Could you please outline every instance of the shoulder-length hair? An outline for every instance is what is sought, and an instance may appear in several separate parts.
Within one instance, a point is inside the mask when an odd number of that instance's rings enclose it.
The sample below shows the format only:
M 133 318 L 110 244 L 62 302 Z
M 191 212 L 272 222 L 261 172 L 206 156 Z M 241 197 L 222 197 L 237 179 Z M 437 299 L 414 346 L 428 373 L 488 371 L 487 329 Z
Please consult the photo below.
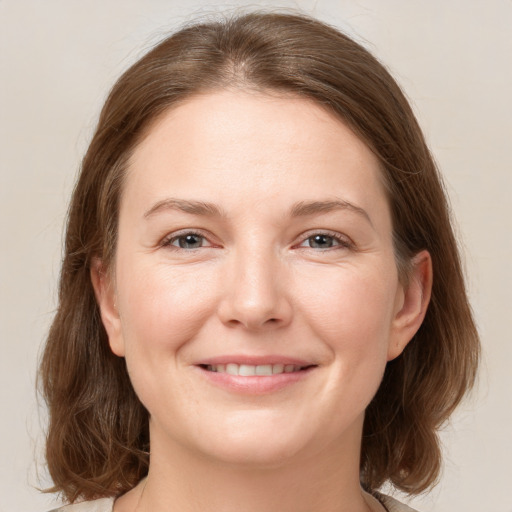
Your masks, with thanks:
M 195 94 L 225 88 L 245 88 L 289 94 L 315 101 L 352 129 L 378 157 L 391 206 L 396 260 L 400 278 L 407 281 L 408 264 L 414 255 L 426 248 L 432 257 L 434 277 L 431 301 L 423 324 L 400 357 L 388 363 L 380 389 L 366 411 L 361 451 L 360 471 L 362 486 L 371 491 L 388 481 L 407 493 L 418 493 L 436 483 L 441 461 L 439 441 L 436 433 L 474 382 L 479 354 L 479 341 L 466 293 L 459 254 L 441 178 L 407 99 L 389 73 L 366 49 L 332 27 L 299 14 L 251 13 L 240 16 L 188 26 L 164 40 L 126 71 L 112 89 L 100 115 L 99 122 L 83 162 L 70 205 L 60 281 L 58 309 L 50 330 L 40 368 L 41 389 L 49 410 L 46 457 L 55 488 L 70 501 L 123 494 L 148 473 L 148 413 L 134 393 L 123 360 L 111 353 L 91 284 L 90 269 L 93 258 L 99 258 L 108 270 L 115 254 L 120 197 L 128 159 L 151 124 L 160 114 Z

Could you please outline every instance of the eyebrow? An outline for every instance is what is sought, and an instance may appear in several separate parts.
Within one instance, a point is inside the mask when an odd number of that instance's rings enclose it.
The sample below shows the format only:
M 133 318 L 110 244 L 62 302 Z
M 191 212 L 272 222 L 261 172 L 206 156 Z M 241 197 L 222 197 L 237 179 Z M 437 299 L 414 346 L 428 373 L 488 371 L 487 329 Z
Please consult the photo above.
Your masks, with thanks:
M 207 202 L 191 200 L 186 200 L 173 198 L 169 198 L 158 202 L 145 212 L 144 218 L 148 218 L 163 211 L 173 210 L 200 216 L 207 216 L 226 217 L 225 213 L 218 207 L 215 204 Z
M 172 198 L 169 198 L 156 202 L 149 210 L 144 213 L 144 218 L 149 218 L 160 212 L 171 210 L 179 211 L 194 215 L 216 217 L 227 217 L 227 215 L 223 210 L 213 203 L 200 201 Z M 346 200 L 337 199 L 335 200 L 313 201 L 302 201 L 294 204 L 290 210 L 290 216 L 293 218 L 313 215 L 341 210 L 347 210 L 364 217 L 373 228 L 373 224 L 367 212 L 362 208 Z
M 294 217 L 307 216 L 322 213 L 327 213 L 339 210 L 347 210 L 357 214 L 365 218 L 373 228 L 373 224 L 367 212 L 362 208 L 346 200 L 337 199 L 335 200 L 317 201 L 305 202 L 303 201 L 295 204 L 291 209 L 291 216 Z

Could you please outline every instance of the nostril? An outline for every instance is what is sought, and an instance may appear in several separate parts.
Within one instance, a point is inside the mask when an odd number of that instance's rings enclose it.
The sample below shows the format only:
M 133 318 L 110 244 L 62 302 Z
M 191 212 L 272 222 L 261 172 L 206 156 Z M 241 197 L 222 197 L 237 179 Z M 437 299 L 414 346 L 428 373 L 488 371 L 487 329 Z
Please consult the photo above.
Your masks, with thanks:
M 275 318 L 272 318 L 265 320 L 261 323 L 257 321 L 251 322 L 250 320 L 244 321 L 236 319 L 232 319 L 227 322 L 227 325 L 234 327 L 241 325 L 245 325 L 248 327 L 261 327 L 279 324 L 281 319 Z

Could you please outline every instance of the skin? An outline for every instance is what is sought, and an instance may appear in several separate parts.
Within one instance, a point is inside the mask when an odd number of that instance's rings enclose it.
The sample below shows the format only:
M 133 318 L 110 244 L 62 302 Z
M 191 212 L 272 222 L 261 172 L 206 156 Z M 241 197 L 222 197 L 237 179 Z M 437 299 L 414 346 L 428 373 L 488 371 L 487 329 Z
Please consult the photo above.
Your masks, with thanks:
M 148 480 L 116 501 L 114 512 L 215 510 L 224 512 L 274 510 L 282 512 L 381 510 L 362 493 L 359 483 L 359 453 L 365 409 L 377 390 L 387 362 L 399 355 L 422 323 L 429 298 L 432 274 L 429 254 L 417 254 L 407 289 L 399 281 L 393 250 L 391 217 L 377 158 L 344 124 L 317 105 L 305 99 L 242 91 L 217 91 L 195 97 L 166 112 L 151 128 L 132 156 L 121 201 L 118 244 L 114 270 L 106 271 L 97 260 L 91 275 L 112 350 L 125 359 L 135 391 L 150 413 L 151 459 Z M 313 366 L 302 378 L 271 391 L 247 390 L 217 385 L 198 363 L 218 356 L 296 358 Z M 206 212 L 182 202 L 197 201 L 210 204 Z

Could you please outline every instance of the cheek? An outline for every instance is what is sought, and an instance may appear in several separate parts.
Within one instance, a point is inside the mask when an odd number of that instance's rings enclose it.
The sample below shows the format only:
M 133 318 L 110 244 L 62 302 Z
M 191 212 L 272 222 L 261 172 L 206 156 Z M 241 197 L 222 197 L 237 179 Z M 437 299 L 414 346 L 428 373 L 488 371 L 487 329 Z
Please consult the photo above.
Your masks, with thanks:
M 313 335 L 321 339 L 330 353 L 340 380 L 346 383 L 358 381 L 362 391 L 367 394 L 378 387 L 386 364 L 392 324 L 397 281 L 392 271 L 387 273 L 384 269 L 377 268 L 370 272 L 351 271 L 347 269 L 340 269 L 322 278 L 308 273 L 310 282 L 317 282 L 316 291 L 312 294 L 313 286 L 305 286 L 300 293 L 303 298 L 302 307 L 307 324 Z
M 199 270 L 171 269 L 166 265 L 139 265 L 120 266 L 117 282 L 123 285 L 118 287 L 119 308 L 127 369 L 133 386 L 140 400 L 149 411 L 156 411 L 164 405 L 165 410 L 170 406 L 169 399 L 183 400 L 188 396 L 186 386 L 178 386 L 173 377 L 183 362 L 183 348 L 196 336 L 210 317 L 214 301 L 213 292 L 217 287 L 210 286 L 211 279 Z
M 342 268 L 331 270 L 327 273 L 320 271 L 305 273 L 299 281 L 303 283 L 297 293 L 300 297 L 303 308 L 307 310 L 309 319 L 327 334 L 331 336 L 335 336 L 340 333 L 353 333 L 347 339 L 366 343 L 370 343 L 388 334 L 393 316 L 397 279 L 392 272 L 377 268 L 368 270 L 364 272 L 359 269 Z M 369 336 L 372 331 L 375 335 Z
M 176 352 L 197 333 L 211 313 L 215 289 L 208 273 L 199 269 L 171 268 L 165 264 L 148 266 L 140 265 L 138 269 L 133 265 L 126 267 L 128 271 L 118 277 L 118 282 L 123 284 L 118 290 L 122 329 L 128 358 L 131 352 L 139 357 L 159 359 L 163 352 Z

